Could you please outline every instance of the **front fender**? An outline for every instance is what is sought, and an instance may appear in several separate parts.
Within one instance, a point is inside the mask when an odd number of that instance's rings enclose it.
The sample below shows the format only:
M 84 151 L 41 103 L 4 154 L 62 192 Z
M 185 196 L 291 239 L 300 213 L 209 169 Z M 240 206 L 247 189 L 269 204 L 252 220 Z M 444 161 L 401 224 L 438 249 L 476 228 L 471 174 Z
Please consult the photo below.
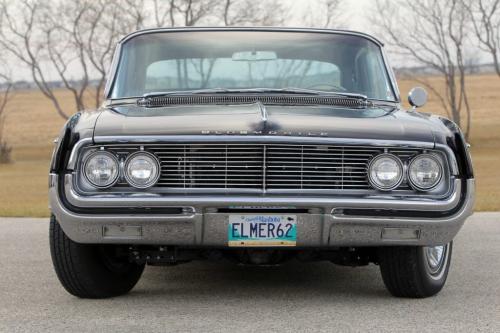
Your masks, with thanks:
M 462 131 L 458 125 L 452 121 L 446 118 L 433 115 L 432 120 L 441 129 L 434 132 L 436 143 L 446 144 L 455 154 L 458 166 L 460 178 L 466 179 L 470 179 L 474 178 L 474 175 L 471 157 L 469 148 Z
M 101 113 L 101 110 L 93 110 L 89 111 L 85 111 L 79 112 L 70 117 L 61 130 L 59 135 L 55 142 L 56 143 L 52 154 L 50 169 L 50 173 L 58 173 L 65 169 L 72 149 L 79 140 L 86 138 L 92 138 L 97 119 Z

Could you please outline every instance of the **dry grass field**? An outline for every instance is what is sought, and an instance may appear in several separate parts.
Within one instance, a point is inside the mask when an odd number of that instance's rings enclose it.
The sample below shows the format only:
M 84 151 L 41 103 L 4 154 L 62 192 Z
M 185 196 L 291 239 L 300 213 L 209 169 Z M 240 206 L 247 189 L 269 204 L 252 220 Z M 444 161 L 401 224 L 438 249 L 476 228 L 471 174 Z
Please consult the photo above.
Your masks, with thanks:
M 34 91 L 18 92 L 8 107 L 6 114 L 6 139 L 13 147 L 13 163 L 0 166 L 0 216 L 48 216 L 47 189 L 47 176 L 53 140 L 57 135 L 64 122 L 54 111 L 50 102 L 39 93 Z M 500 210 L 500 178 L 496 174 L 500 165 L 500 78 L 492 75 L 476 75 L 468 77 L 468 83 L 470 87 L 470 102 L 473 109 L 471 139 L 473 159 L 476 173 L 478 194 L 476 210 Z M 425 112 L 440 114 L 444 113 L 437 99 L 431 95 L 430 101 L 424 109 Z M 61 91 L 62 104 L 68 112 L 72 111 L 72 101 L 69 93 Z M 401 92 L 404 97 L 411 87 L 418 84 L 409 80 L 399 80 Z M 442 82 L 437 78 L 427 78 L 438 83 Z

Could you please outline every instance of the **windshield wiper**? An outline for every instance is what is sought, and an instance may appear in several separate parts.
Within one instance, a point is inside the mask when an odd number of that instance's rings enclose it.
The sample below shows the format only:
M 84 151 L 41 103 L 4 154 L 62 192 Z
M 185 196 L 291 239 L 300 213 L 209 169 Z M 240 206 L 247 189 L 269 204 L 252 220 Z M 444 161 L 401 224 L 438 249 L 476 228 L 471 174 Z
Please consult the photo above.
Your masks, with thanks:
M 324 96 L 328 96 L 350 98 L 364 100 L 368 99 L 366 95 L 342 92 L 333 92 L 292 87 L 287 87 L 285 88 L 243 88 L 239 89 L 227 88 L 213 88 L 190 90 L 186 90 L 162 92 L 152 92 L 143 95 L 143 98 L 148 98 L 166 96 L 207 94 L 216 94 L 227 93 L 231 94 L 248 93 L 266 93 L 289 94 Z

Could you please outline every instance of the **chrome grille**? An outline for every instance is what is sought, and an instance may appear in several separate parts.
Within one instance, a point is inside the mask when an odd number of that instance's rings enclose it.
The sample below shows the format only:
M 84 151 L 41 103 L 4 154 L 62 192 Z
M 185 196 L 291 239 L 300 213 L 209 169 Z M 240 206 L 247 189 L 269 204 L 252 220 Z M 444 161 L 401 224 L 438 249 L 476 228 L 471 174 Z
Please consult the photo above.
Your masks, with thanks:
M 189 145 L 171 145 L 151 148 L 150 151 L 154 152 L 160 159 L 161 163 L 162 173 L 157 186 L 191 188 L 262 188 L 264 151 L 260 145 L 225 145 L 213 144 L 209 145 L 199 144 L 191 144 Z
M 422 150 L 412 148 L 357 146 L 345 146 L 318 144 L 273 144 L 207 143 L 171 143 L 173 144 L 115 145 L 104 145 L 105 149 L 112 151 L 120 157 L 140 149 L 141 146 L 158 157 L 161 164 L 161 176 L 156 186 L 158 188 L 187 189 L 246 189 L 267 191 L 280 190 L 366 190 L 372 189 L 367 180 L 366 171 L 370 159 L 377 154 L 387 151 L 400 157 L 405 162 Z M 410 189 L 404 183 L 399 189 L 404 190 Z M 117 186 L 126 186 L 126 183 L 121 183 Z
M 367 164 L 371 157 L 380 151 L 376 149 L 365 149 L 341 147 L 322 145 L 302 145 L 298 146 L 292 145 L 274 145 L 268 147 L 267 152 L 266 184 L 268 189 L 348 189 L 367 189 L 368 185 L 366 174 Z

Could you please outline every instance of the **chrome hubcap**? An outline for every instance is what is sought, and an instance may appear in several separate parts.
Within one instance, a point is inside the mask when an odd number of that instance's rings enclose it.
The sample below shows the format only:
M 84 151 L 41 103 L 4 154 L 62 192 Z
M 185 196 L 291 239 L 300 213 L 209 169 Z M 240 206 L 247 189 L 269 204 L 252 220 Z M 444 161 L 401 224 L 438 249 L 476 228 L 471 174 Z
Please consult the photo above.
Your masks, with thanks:
M 434 276 L 439 275 L 446 263 L 447 254 L 448 250 L 448 245 L 440 245 L 442 246 L 426 247 L 424 249 L 425 259 L 429 273 Z

